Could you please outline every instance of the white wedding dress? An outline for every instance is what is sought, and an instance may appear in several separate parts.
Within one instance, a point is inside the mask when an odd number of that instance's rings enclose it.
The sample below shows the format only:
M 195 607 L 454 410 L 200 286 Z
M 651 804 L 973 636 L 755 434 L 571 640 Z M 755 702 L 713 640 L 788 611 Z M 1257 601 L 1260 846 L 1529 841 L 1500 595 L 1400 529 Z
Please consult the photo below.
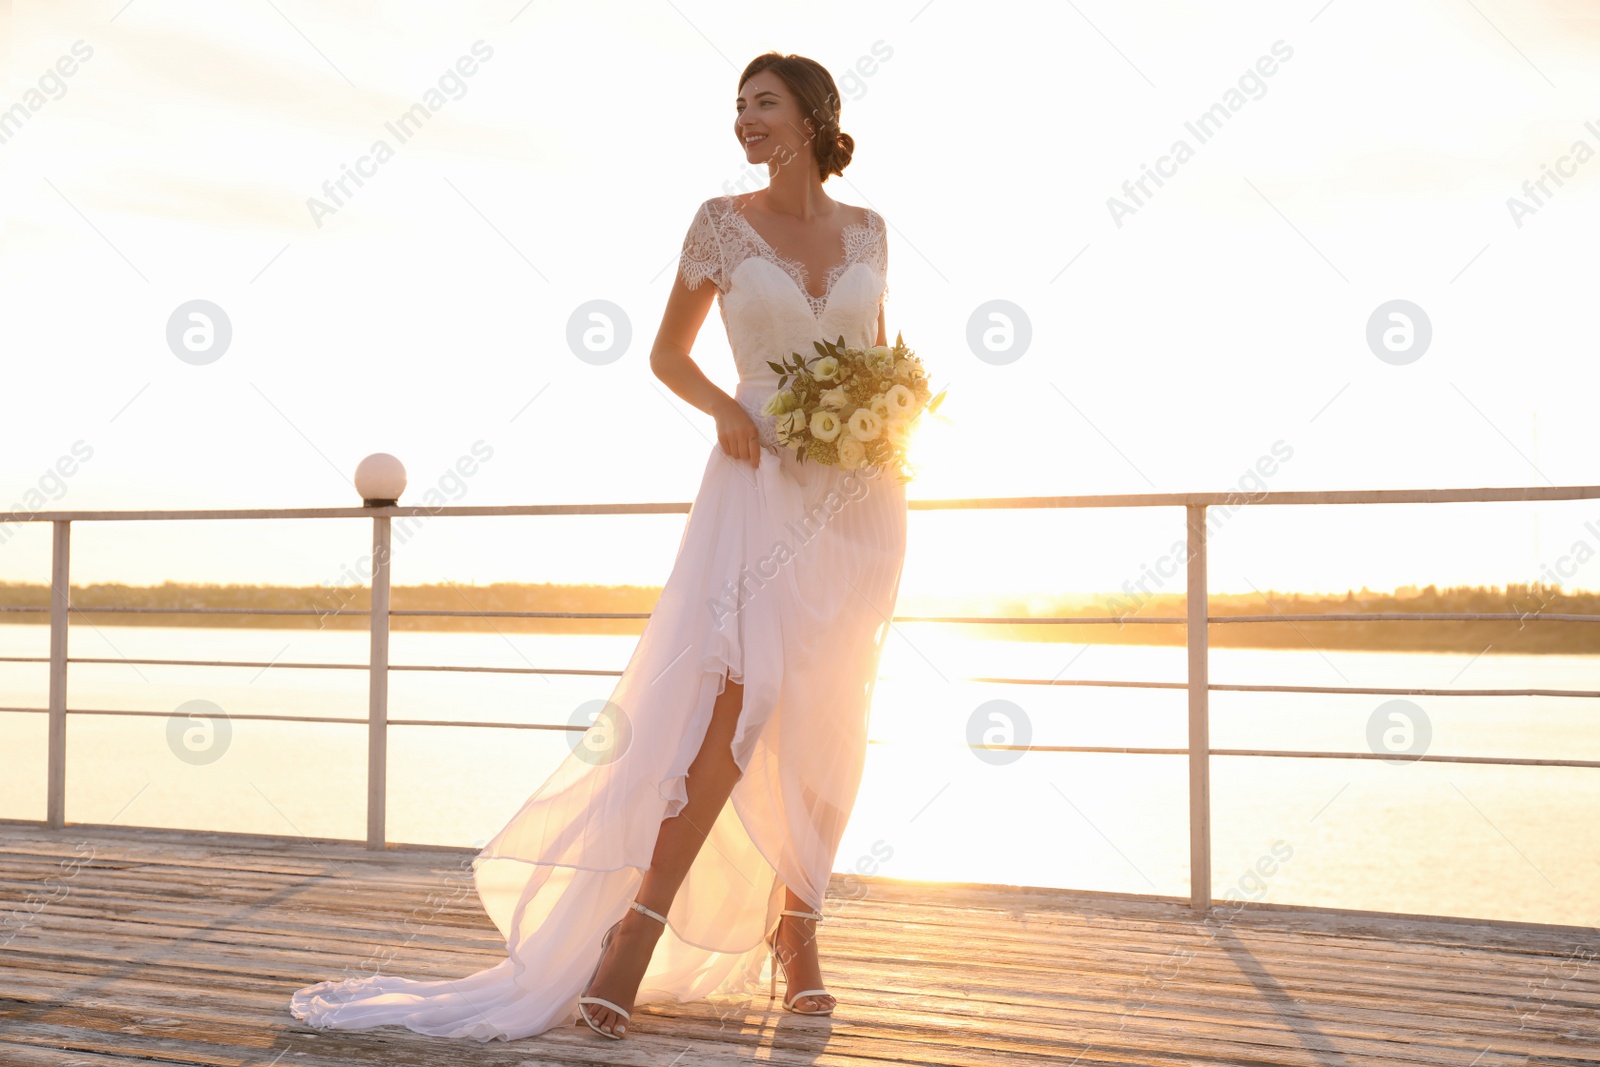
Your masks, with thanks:
M 506 939 L 507 959 L 474 975 L 423 981 L 382 975 L 318 983 L 293 994 L 291 1012 L 310 1026 L 347 1029 L 396 1024 L 429 1035 L 487 1040 L 519 1038 L 578 1021 L 577 1001 L 599 957 L 601 938 L 634 898 L 651 860 L 661 822 L 686 803 L 686 777 L 727 679 L 743 685 L 743 703 L 731 752 L 743 773 L 677 894 L 634 1004 L 695 1000 L 716 993 L 763 992 L 769 961 L 763 938 L 779 917 L 785 885 L 818 911 L 861 778 L 872 692 L 899 585 L 906 538 L 905 489 L 893 474 L 873 476 L 805 462 L 774 442 L 772 420 L 759 410 L 779 378 L 767 364 L 797 352 L 814 357 L 817 338 L 872 346 L 886 285 L 887 247 L 884 220 L 875 212 L 843 232 L 843 260 L 828 272 L 821 299 L 809 295 L 803 265 L 778 257 L 725 195 L 702 203 L 684 240 L 679 270 L 690 288 L 711 280 L 740 377 L 734 398 L 753 415 L 763 444 L 759 467 L 733 461 L 714 443 L 668 580 L 613 694 L 614 722 L 597 724 L 474 860 L 475 883 L 484 908 Z

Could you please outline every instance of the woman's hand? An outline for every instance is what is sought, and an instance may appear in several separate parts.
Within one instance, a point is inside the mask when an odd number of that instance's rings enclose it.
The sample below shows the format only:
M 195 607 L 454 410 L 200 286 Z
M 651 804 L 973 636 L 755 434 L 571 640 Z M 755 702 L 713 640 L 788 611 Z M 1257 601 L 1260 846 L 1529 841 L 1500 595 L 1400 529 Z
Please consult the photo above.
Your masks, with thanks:
M 761 450 L 757 428 L 749 412 L 731 396 L 716 409 L 715 418 L 719 444 L 724 453 L 734 460 L 748 462 L 754 467 L 759 466 Z

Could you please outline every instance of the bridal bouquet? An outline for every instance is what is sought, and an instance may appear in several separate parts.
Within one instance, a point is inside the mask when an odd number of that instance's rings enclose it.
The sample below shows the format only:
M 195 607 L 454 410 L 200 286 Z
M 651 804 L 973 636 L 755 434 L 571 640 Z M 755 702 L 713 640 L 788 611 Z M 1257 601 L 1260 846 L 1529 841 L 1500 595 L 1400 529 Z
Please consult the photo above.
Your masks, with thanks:
M 797 452 L 802 463 L 806 458 L 845 470 L 879 466 L 899 472 L 901 482 L 909 481 L 906 451 L 911 433 L 924 412 L 935 413 L 945 394 L 932 396 L 924 366 L 898 333 L 894 346 L 846 347 L 842 334 L 836 342 L 815 341 L 817 356 L 810 359 L 792 352 L 793 361 L 767 364 L 780 375 L 779 388 L 765 403 L 762 413 L 776 418 L 777 441 Z

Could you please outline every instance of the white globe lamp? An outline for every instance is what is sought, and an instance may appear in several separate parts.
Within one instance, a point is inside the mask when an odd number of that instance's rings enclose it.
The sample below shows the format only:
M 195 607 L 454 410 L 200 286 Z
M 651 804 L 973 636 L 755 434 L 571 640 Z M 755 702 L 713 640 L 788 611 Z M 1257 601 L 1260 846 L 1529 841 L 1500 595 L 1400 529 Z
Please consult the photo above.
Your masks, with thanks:
M 357 465 L 354 478 L 355 487 L 363 499 L 364 506 L 371 507 L 394 506 L 407 483 L 405 469 L 400 460 L 391 454 L 379 452 L 368 456 Z

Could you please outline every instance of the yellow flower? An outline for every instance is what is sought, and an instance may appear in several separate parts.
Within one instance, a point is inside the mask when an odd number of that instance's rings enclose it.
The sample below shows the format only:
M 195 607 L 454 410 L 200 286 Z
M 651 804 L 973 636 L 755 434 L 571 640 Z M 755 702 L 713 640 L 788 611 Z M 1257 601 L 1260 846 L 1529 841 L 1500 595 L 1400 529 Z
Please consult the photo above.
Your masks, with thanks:
M 890 418 L 891 413 L 889 402 L 885 394 L 875 394 L 866 406 L 881 420 Z
M 840 435 L 842 426 L 837 415 L 831 411 L 823 409 L 815 412 L 810 416 L 809 427 L 812 434 L 818 441 L 830 442 Z
M 849 425 L 852 436 L 857 440 L 863 442 L 872 440 L 878 437 L 881 431 L 883 421 L 868 408 L 861 407 L 856 409 L 849 419 Z
M 835 356 L 823 356 L 810 367 L 812 374 L 818 381 L 832 382 L 837 378 L 839 371 L 839 361 Z
M 838 457 L 837 449 L 832 442 L 814 439 L 805 444 L 803 454 L 809 456 L 815 461 L 824 465 L 833 465 L 837 463 Z

